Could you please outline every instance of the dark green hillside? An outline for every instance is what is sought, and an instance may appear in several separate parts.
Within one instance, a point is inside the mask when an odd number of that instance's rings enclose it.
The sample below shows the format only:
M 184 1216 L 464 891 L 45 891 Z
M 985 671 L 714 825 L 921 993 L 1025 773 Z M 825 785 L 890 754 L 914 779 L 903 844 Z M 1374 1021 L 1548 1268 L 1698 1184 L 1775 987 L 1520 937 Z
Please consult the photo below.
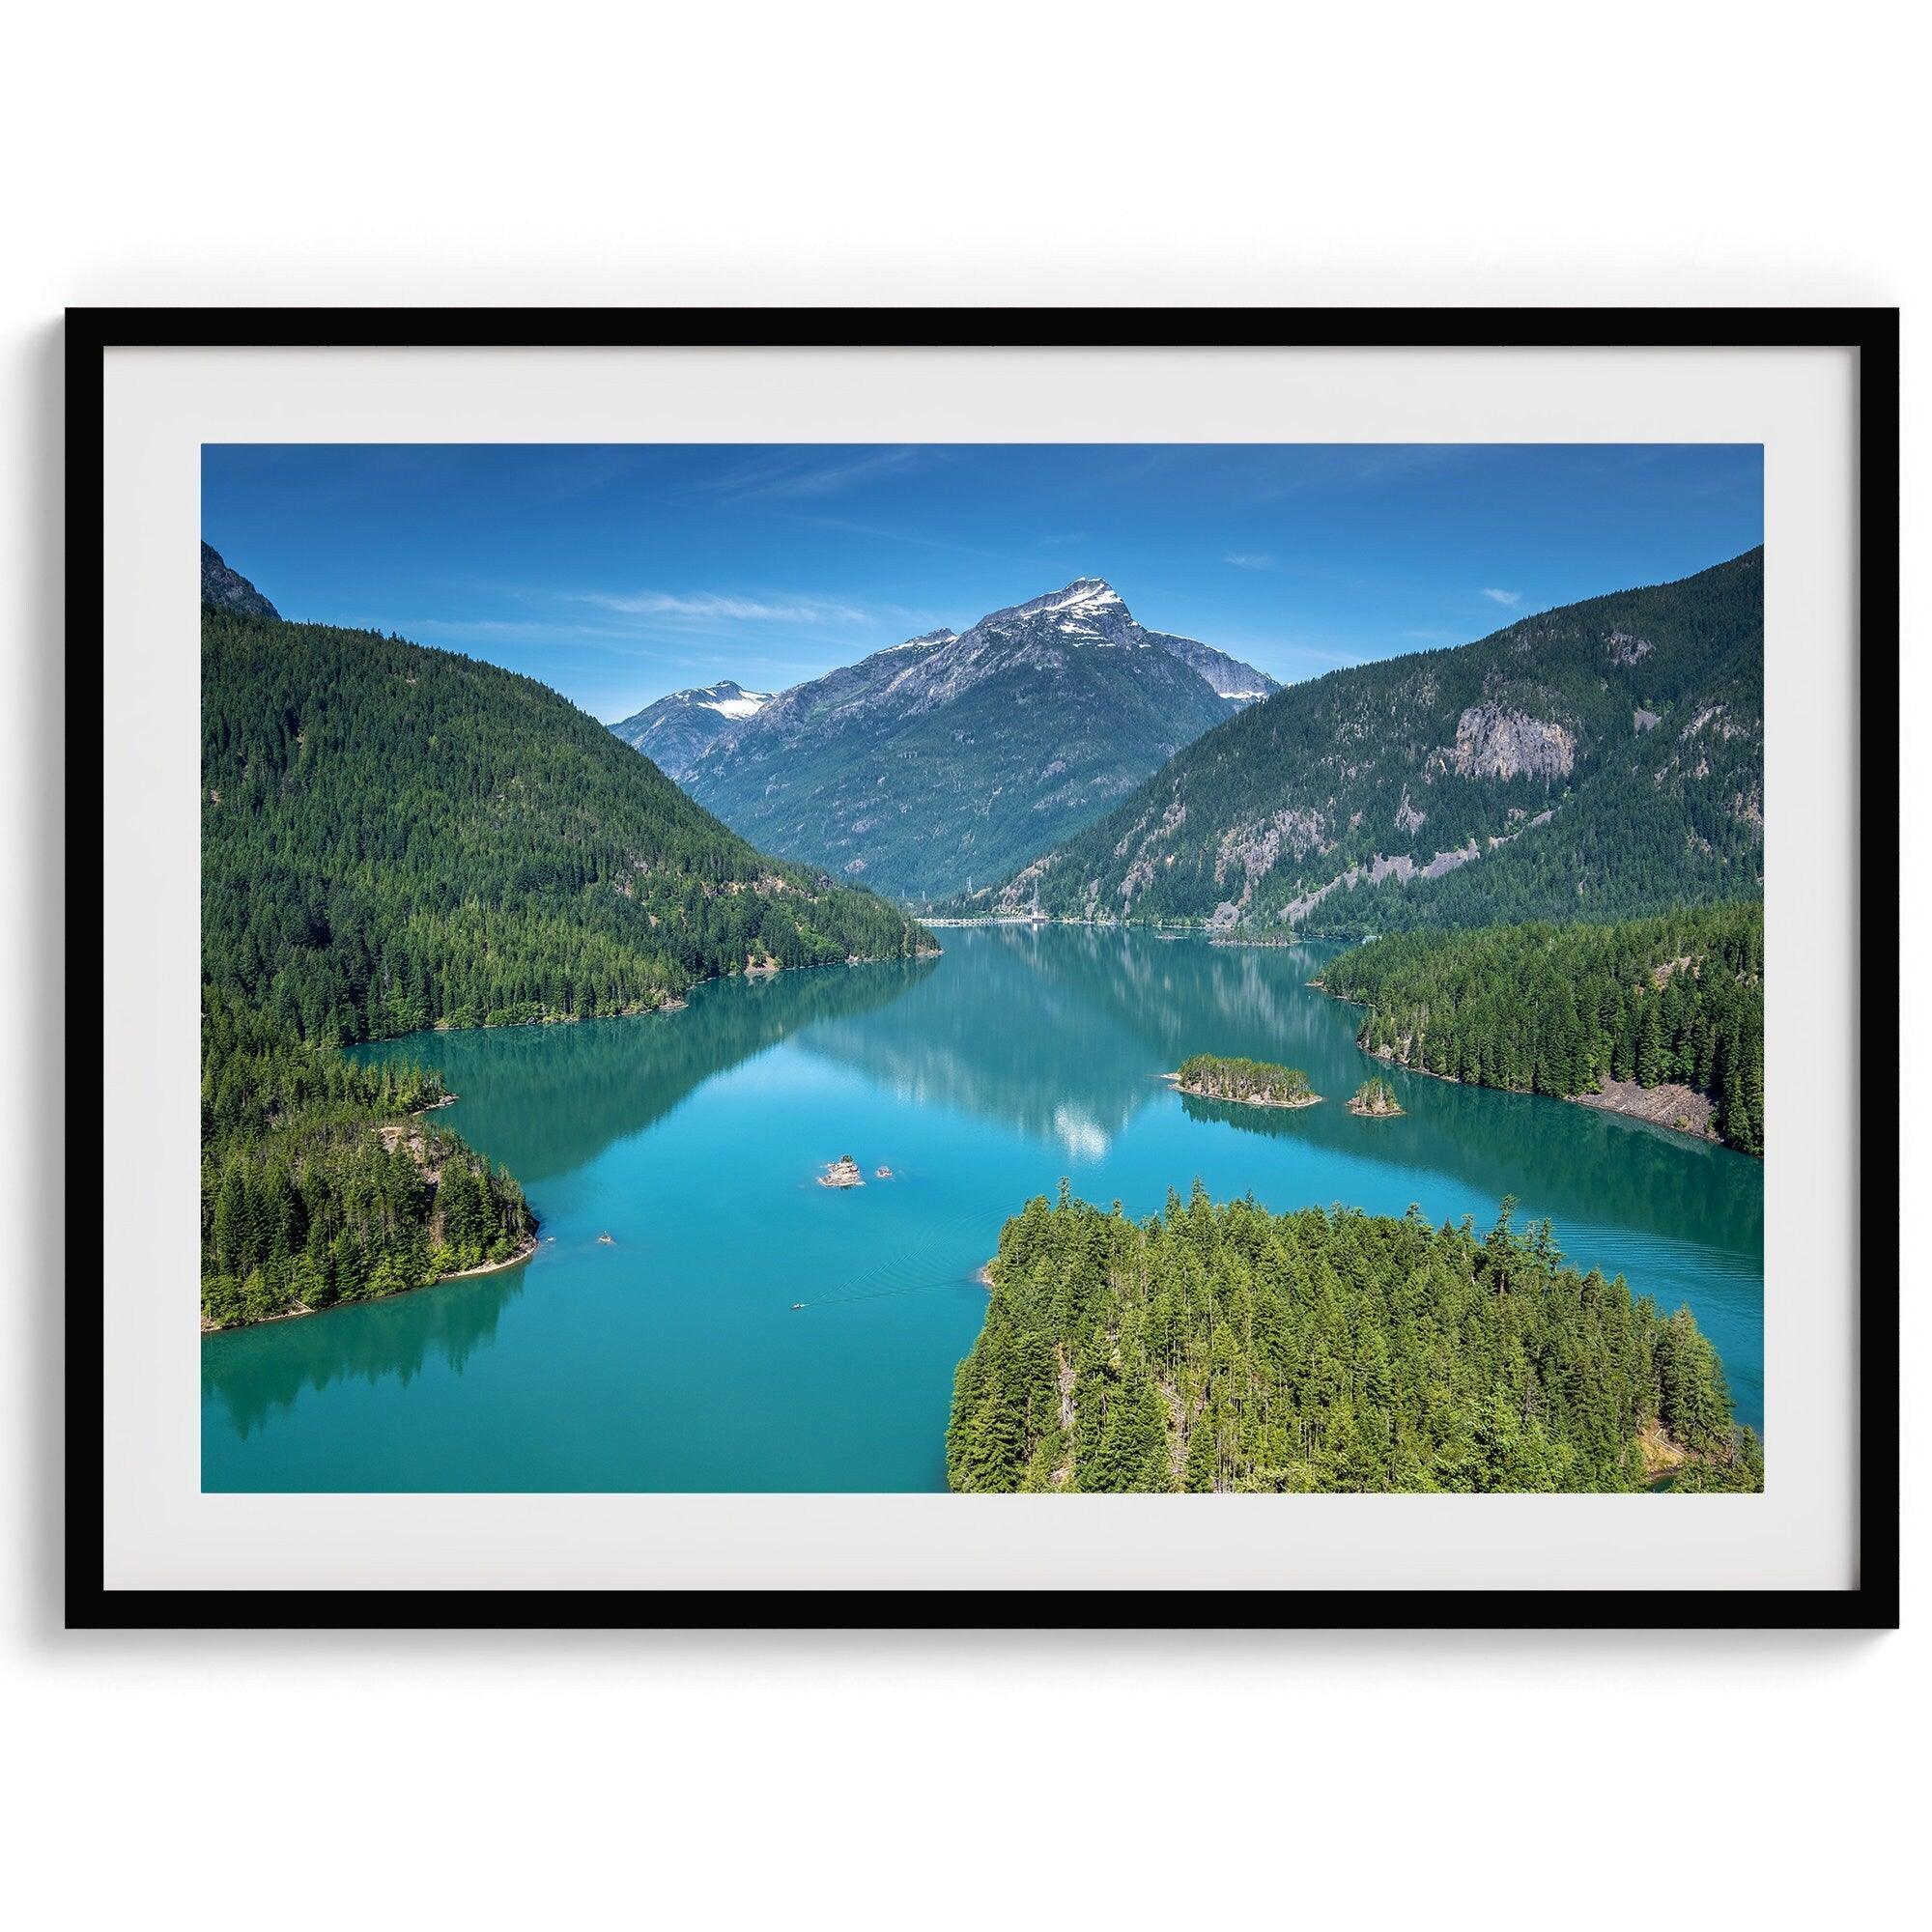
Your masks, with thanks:
M 437 1078 L 409 1067 L 367 1068 L 296 1039 L 271 1019 L 247 1014 L 237 1002 L 209 989 L 204 1000 L 202 1122 L 202 1317 L 205 1324 L 225 1325 L 416 1288 L 451 1273 L 511 1259 L 527 1242 L 534 1225 L 516 1182 L 473 1153 L 451 1133 L 407 1117 L 443 1097 Z
M 1595 1092 L 1605 1079 L 1648 1088 L 1678 1084 L 1716 1102 L 1712 1126 L 1729 1146 L 1754 1154 L 1763 1152 L 1763 910 L 1758 903 L 1689 910 L 1619 924 L 1528 924 L 1460 932 L 1397 934 L 1352 949 L 1325 966 L 1322 982 L 1334 995 L 1368 1007 L 1358 1038 L 1364 1048 L 1416 1068 L 1470 1083 L 1566 1097 Z
M 963 909 L 1106 918 L 1178 918 L 1355 933 L 1532 918 L 1611 917 L 1762 893 L 1762 550 L 1678 582 L 1618 593 L 1524 619 L 1475 643 L 1350 668 L 1279 692 L 1186 746 L 1110 814 Z
M 490 666 L 367 633 L 206 614 L 203 635 L 203 927 L 206 975 L 309 1040 L 349 1041 L 425 1026 L 626 1012 L 661 1005 L 701 979 L 769 963 L 789 968 L 912 953 L 928 941 L 895 906 L 804 867 L 766 859 L 683 796 L 654 766 L 544 686 Z
M 1680 1489 L 1761 1489 L 1762 1456 L 1753 1434 L 1736 1430 L 1718 1356 L 1686 1310 L 1667 1319 L 1617 1280 L 1563 1267 L 1547 1222 L 1520 1236 L 1510 1228 L 1511 1203 L 1490 1235 L 1342 1209 L 1272 1215 L 1251 1201 L 1213 1206 L 1199 1188 L 1142 1225 L 1069 1199 L 1034 1201 L 1003 1229 L 984 1328 L 957 1375 L 948 1450 L 953 1491 L 1630 1492 L 1677 1463 Z
M 418 1113 L 442 1095 L 434 1076 L 350 1066 L 333 1046 L 416 1028 L 627 1012 L 663 1005 L 711 975 L 912 954 L 930 942 L 886 901 L 761 856 L 684 797 L 648 762 L 547 689 L 497 668 L 382 637 L 207 611 L 203 618 L 203 1321 L 221 1324 L 395 1292 L 516 1255 L 534 1225 L 517 1185 Z

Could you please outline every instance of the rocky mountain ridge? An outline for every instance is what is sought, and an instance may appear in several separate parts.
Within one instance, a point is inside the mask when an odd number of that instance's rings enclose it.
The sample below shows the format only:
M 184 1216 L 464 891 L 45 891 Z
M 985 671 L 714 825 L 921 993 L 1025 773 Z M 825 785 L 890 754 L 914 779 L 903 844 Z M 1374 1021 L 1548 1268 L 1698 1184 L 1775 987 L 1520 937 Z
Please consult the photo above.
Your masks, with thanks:
M 773 694 L 749 691 L 732 680 L 724 679 L 710 686 L 672 693 L 609 727 L 615 735 L 650 758 L 669 777 L 678 781 L 710 746 L 773 701 Z
M 752 838 L 905 898 L 927 901 L 1010 868 L 1032 851 L 1095 818 L 1180 747 L 1276 686 L 1265 674 L 1206 644 L 1141 627 L 1111 584 L 1084 577 L 1053 592 L 988 613 L 963 633 L 934 630 L 786 691 L 722 732 L 677 775 L 695 798 Z
M 1514 918 L 1610 917 L 1709 899 L 1762 893 L 1762 549 L 1685 580 L 1602 597 L 1522 619 L 1474 643 L 1360 666 L 1279 692 L 1186 747 L 1104 819 L 1023 867 L 1005 885 L 965 897 L 955 910 L 1103 919 L 1188 919 L 1223 928 L 1304 925 L 1346 931 Z
M 278 611 L 251 582 L 227 565 L 219 553 L 204 540 L 201 544 L 201 608 L 241 615 L 278 619 Z

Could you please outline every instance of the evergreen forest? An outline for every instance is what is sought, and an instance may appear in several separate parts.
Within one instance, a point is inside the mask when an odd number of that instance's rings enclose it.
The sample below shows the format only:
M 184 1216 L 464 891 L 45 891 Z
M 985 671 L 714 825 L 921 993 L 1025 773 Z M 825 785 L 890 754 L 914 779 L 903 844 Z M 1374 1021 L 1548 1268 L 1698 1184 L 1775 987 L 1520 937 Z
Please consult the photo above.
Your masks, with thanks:
M 206 976 L 307 1040 L 348 1042 L 440 1024 L 462 1027 L 623 1013 L 663 1006 L 701 980 L 755 968 L 796 968 L 914 954 L 931 942 L 890 901 L 760 854 L 684 796 L 654 765 L 545 686 L 491 666 L 375 634 L 203 612 L 203 928 Z
M 1305 1071 L 1249 1058 L 1195 1054 L 1183 1062 L 1176 1077 L 1181 1091 L 1206 1097 L 1260 1105 L 1295 1107 L 1310 1104 L 1317 1099 Z
M 204 1003 L 202 1103 L 202 1318 L 205 1325 L 223 1326 L 389 1293 L 513 1256 L 530 1239 L 534 1224 L 516 1182 L 470 1151 L 454 1134 L 409 1118 L 443 1099 L 438 1077 L 410 1067 L 359 1067 L 342 1054 L 295 1040 L 282 1026 L 211 987 Z
M 1381 937 L 1342 953 L 1322 970 L 1327 991 L 1368 1009 L 1357 1038 L 1364 1048 L 1406 1066 L 1473 1084 L 1568 1098 L 1598 1090 L 1605 1078 L 1651 1087 L 1675 1082 L 1712 1098 L 1714 1127 L 1728 1147 L 1760 1155 L 1764 1146 L 1763 904 L 1752 900 L 1613 923 L 1524 924 L 1454 932 L 1411 932 Z
M 1737 1429 L 1718 1355 L 1686 1309 L 1667 1317 L 1618 1279 L 1566 1268 L 1548 1222 L 1517 1231 L 1510 1201 L 1490 1232 L 1338 1209 L 1271 1214 L 1250 1199 L 1215 1206 L 1199 1184 L 1143 1223 L 1070 1198 L 1034 1200 L 1002 1229 L 985 1327 L 956 1376 L 947 1450 L 953 1492 L 1636 1492 L 1668 1478 L 1672 1489 L 1760 1490 L 1763 1453 L 1754 1433 Z
M 922 928 L 882 898 L 759 854 L 689 801 L 646 760 L 544 686 L 486 665 L 378 635 L 203 611 L 202 1315 L 220 1326 L 391 1293 L 516 1255 L 534 1226 L 518 1185 L 419 1114 L 444 1097 L 433 1074 L 355 1066 L 337 1047 L 430 1026 L 474 1027 L 631 1012 L 666 1006 L 706 977 L 909 955 L 931 948 Z

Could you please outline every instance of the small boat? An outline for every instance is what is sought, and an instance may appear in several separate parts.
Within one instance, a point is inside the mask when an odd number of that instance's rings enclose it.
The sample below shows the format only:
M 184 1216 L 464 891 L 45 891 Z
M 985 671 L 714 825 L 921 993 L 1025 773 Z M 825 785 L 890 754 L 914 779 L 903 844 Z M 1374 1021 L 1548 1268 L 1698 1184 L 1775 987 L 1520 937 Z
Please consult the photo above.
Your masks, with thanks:
M 803 1310 L 809 1305 L 804 1302 L 796 1302 L 790 1305 L 794 1311 Z
M 875 1179 L 885 1179 L 895 1178 L 893 1169 L 886 1165 L 881 1165 L 875 1169 Z
M 613 1244 L 614 1238 L 609 1232 L 600 1234 L 596 1240 L 601 1244 Z

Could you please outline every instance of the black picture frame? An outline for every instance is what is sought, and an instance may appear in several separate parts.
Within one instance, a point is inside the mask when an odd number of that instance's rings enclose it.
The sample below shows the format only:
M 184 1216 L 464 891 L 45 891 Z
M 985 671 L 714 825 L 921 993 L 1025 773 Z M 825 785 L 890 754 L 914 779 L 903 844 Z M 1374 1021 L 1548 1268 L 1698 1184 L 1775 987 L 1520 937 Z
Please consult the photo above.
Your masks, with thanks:
M 1855 736 L 1859 1007 L 1854 1039 L 1894 1037 L 1899 1011 L 1899 781 L 1894 757 L 1861 763 L 1862 718 L 1895 719 L 1899 700 L 1899 315 L 1893 308 L 722 309 L 716 308 L 70 308 L 66 320 L 67 654 L 71 717 L 99 717 L 103 693 L 103 375 L 106 353 L 117 348 L 956 348 L 1850 349 L 1858 354 Z M 1857 1581 L 1850 1589 L 1605 1590 L 771 1590 L 569 1591 L 108 1589 L 103 1572 L 103 1280 L 75 1244 L 66 1283 L 66 1619 L 69 1629 L 303 1628 L 842 1628 L 1889 1629 L 1899 1607 L 1899 1244 L 1888 1199 L 1867 1191 L 1861 1150 L 1899 1143 L 1896 1083 L 1860 1081 L 1851 1264 L 1858 1283 Z M 89 1019 L 102 991 L 91 977 L 104 938 L 95 855 L 70 840 L 67 1084 L 71 1097 L 100 1092 L 103 1046 Z M 70 1104 L 67 1134 L 68 1221 L 80 1228 L 98 1208 L 99 1152 L 84 1146 L 94 1110 Z M 67 807 L 71 829 L 93 823 L 95 761 L 69 755 Z

